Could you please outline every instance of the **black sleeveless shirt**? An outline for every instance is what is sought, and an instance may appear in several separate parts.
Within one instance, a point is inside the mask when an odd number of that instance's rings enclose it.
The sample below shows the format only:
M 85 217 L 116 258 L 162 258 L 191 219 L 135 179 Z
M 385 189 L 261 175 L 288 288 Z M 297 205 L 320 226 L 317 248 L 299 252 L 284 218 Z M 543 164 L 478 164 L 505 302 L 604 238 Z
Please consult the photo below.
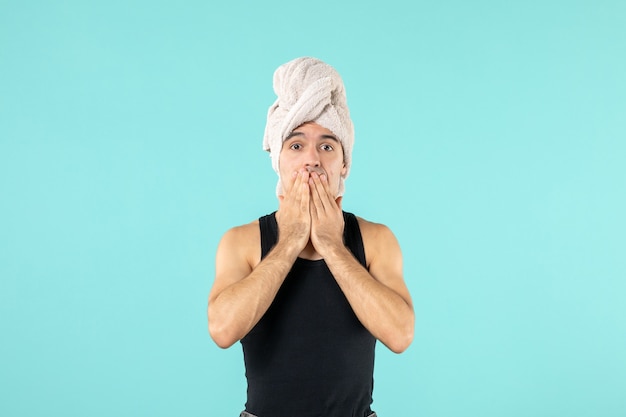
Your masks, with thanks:
M 371 414 L 375 344 L 376 340 L 359 321 L 323 259 L 312 262 L 298 257 L 269 308 L 256 326 L 241 340 L 248 384 L 246 411 L 260 417 L 365 417 Z M 363 244 L 357 220 L 353 214 L 344 212 L 344 242 L 361 264 L 366 266 Z M 278 231 L 275 213 L 260 218 L 262 258 L 266 256 L 277 241 Z

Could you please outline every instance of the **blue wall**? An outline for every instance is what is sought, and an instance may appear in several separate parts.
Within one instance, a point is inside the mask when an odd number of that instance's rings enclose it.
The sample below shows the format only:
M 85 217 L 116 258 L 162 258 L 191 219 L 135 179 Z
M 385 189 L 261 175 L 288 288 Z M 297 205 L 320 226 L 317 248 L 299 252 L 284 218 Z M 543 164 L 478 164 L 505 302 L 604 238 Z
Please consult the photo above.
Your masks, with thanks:
M 374 409 L 383 417 L 410 415 L 429 417 L 626 416 L 626 53 L 626 3 L 620 1 L 436 2 L 283 2 L 25 1 L 0 1 L 0 416 L 236 416 L 243 407 L 246 391 L 240 347 L 222 351 L 211 342 L 206 329 L 206 300 L 212 281 L 215 248 L 224 231 L 276 209 L 275 174 L 261 145 L 267 108 L 274 100 L 270 77 L 277 66 L 297 56 L 314 55 L 334 65 L 344 77 L 356 131 L 354 159 L 343 207 L 368 219 L 389 225 L 399 238 L 405 258 L 405 277 L 414 298 L 417 318 L 415 343 L 401 356 L 378 347 Z

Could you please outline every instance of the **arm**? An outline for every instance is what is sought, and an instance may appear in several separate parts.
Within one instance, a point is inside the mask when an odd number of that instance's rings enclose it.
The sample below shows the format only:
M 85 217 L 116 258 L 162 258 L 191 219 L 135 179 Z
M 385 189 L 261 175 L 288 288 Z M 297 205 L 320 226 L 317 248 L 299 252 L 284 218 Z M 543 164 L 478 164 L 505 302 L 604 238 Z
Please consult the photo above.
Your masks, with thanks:
M 359 320 L 371 333 L 391 350 L 397 353 L 404 351 L 412 342 L 414 331 L 414 315 L 412 303 L 408 290 L 403 280 L 401 251 L 395 236 L 386 226 L 372 223 L 359 219 L 362 234 L 368 260 L 369 271 L 362 266 L 345 246 L 343 242 L 343 232 L 344 224 L 341 209 L 341 197 L 335 200 L 331 195 L 326 177 L 312 174 L 310 184 L 313 188 L 311 205 L 312 221 L 311 240 L 315 248 L 323 257 Z
M 268 309 L 297 257 L 298 253 L 284 243 L 279 242 L 261 262 L 253 268 L 247 259 L 251 242 L 258 242 L 258 224 L 257 223 L 233 229 L 224 235 L 218 247 L 216 259 L 216 275 L 214 284 L 209 296 L 208 315 L 209 331 L 216 344 L 223 348 L 229 347 L 242 338 L 255 326 Z M 251 233 L 250 227 L 256 227 L 257 233 Z M 257 236 L 256 240 L 249 239 L 253 234 Z
M 400 353 L 407 349 L 412 341 L 414 333 L 414 314 L 410 296 L 403 279 L 401 251 L 394 235 L 386 226 L 370 223 L 360 222 L 369 263 L 369 271 L 364 268 L 343 244 L 330 246 L 325 258 L 329 268 L 362 324 L 378 339 L 395 353 Z
M 299 175 L 295 175 L 289 192 L 280 198 L 280 207 L 277 216 L 279 234 L 277 243 L 260 263 L 260 233 L 257 222 L 232 229 L 225 234 L 218 246 L 216 261 L 216 276 L 209 298 L 208 313 L 209 333 L 218 346 L 227 348 L 245 336 L 258 322 L 268 309 L 296 259 L 309 240 L 311 223 L 309 211 L 309 202 L 308 173 L 304 172 Z

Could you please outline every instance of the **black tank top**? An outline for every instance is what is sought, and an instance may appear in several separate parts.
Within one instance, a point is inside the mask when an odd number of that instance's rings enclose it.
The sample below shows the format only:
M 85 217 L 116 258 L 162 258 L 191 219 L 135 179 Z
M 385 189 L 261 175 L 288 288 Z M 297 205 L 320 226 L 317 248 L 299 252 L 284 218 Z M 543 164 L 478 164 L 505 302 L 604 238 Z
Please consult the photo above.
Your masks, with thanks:
M 365 417 L 371 414 L 375 346 L 376 340 L 358 320 L 346 298 L 323 260 L 314 261 L 298 258 L 286 278 L 266 313 L 255 327 L 241 340 L 248 384 L 246 411 L 260 417 Z M 362 239 L 356 216 L 345 212 L 344 242 L 361 264 L 366 265 Z M 278 228 L 274 213 L 260 218 L 262 258 L 266 256 L 277 240 Z

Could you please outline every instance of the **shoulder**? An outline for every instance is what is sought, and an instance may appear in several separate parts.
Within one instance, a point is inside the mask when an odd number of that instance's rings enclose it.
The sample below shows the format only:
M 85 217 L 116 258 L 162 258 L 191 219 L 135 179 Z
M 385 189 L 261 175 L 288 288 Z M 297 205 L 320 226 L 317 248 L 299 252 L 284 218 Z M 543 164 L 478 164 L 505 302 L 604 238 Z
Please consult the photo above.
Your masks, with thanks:
M 363 238 L 374 238 L 372 239 L 381 238 L 385 238 L 394 237 L 393 233 L 390 228 L 383 224 L 370 221 L 358 216 L 356 216 Z
M 246 224 L 234 227 L 226 231 L 222 237 L 218 246 L 218 251 L 217 262 L 221 259 L 231 261 L 237 259 L 241 261 L 246 261 L 252 268 L 260 259 L 260 234 L 259 221 L 255 220 Z
M 216 298 L 221 292 L 225 288 L 244 278 L 249 274 L 259 261 L 260 255 L 260 234 L 257 220 L 250 223 L 232 228 L 225 232 L 218 245 L 215 261 L 215 279 L 209 297 L 209 303 Z
M 249 223 L 233 227 L 225 232 L 221 240 L 237 240 L 249 238 L 256 234 L 258 236 L 260 236 L 259 225 L 259 221 L 258 219 Z
M 399 244 L 392 230 L 384 224 L 373 222 L 357 216 L 357 219 L 362 237 L 368 265 L 372 263 L 390 256 L 401 256 Z

